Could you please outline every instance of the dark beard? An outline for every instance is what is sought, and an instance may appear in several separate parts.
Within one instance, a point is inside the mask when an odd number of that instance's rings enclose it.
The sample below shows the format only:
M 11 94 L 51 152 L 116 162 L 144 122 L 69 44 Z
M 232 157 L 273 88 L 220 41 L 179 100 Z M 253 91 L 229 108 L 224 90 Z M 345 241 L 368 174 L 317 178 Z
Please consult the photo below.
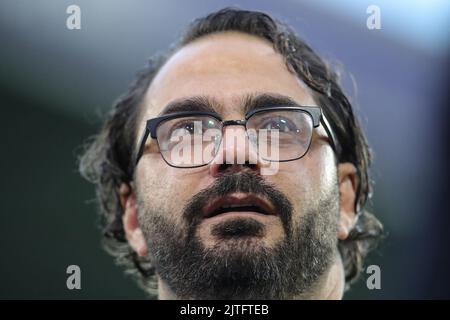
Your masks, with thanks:
M 293 207 L 289 199 L 272 185 L 267 183 L 263 178 L 251 172 L 241 172 L 233 174 L 224 174 L 210 187 L 196 194 L 183 209 L 183 217 L 187 224 L 187 228 L 183 229 L 174 224 L 164 212 L 154 212 L 139 200 L 140 224 L 148 243 L 151 261 L 158 275 L 179 298 L 192 299 L 289 299 L 308 292 L 316 281 L 330 266 L 337 245 L 338 189 L 326 199 L 320 200 L 316 208 L 305 213 L 300 221 L 292 221 Z M 265 197 L 272 202 L 281 220 L 285 234 L 285 238 L 270 249 L 259 241 L 254 241 L 254 236 L 262 236 L 265 231 L 264 225 L 252 218 L 243 218 L 229 219 L 213 227 L 212 234 L 225 240 L 212 248 L 205 248 L 196 234 L 196 230 L 202 219 L 200 211 L 209 199 L 234 192 L 245 192 L 252 193 Z

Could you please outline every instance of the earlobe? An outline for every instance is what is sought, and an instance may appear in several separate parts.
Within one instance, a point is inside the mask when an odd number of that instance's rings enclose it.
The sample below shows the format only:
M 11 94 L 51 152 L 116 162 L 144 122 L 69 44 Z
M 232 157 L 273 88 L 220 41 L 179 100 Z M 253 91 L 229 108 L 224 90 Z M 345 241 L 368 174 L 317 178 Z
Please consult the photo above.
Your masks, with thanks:
M 122 184 L 119 191 L 121 204 L 124 211 L 123 217 L 122 219 L 126 237 L 130 245 L 136 252 L 140 256 L 146 256 L 148 252 L 147 246 L 144 235 L 140 227 L 138 219 L 138 212 L 135 192 L 132 187 L 126 184 Z
M 355 167 L 352 163 L 340 163 L 338 166 L 339 181 L 340 203 L 340 216 L 338 238 L 341 240 L 345 240 L 356 223 L 357 221 L 357 214 L 355 208 L 356 195 L 357 183 L 357 171 Z

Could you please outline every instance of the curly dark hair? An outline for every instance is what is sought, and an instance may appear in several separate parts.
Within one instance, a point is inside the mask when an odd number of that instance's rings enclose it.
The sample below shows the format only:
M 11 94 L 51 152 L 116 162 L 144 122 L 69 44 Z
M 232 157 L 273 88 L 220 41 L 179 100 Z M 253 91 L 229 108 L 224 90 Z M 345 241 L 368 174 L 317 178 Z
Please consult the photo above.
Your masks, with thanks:
M 276 51 L 284 57 L 287 68 L 296 75 L 311 89 L 315 100 L 322 108 L 342 148 L 342 152 L 337 157 L 337 162 L 352 162 L 357 169 L 357 194 L 355 209 L 359 216 L 358 221 L 346 240 L 339 242 L 338 246 L 344 266 L 347 288 L 361 273 L 365 257 L 383 235 L 383 227 L 375 216 L 367 211 L 366 206 L 371 194 L 371 181 L 369 174 L 371 155 L 363 130 L 353 112 L 351 104 L 341 88 L 337 74 L 287 25 L 275 20 L 265 13 L 231 8 L 226 8 L 193 21 L 183 36 L 165 53 L 151 58 L 147 66 L 139 72 L 127 92 L 115 102 L 100 132 L 90 140 L 80 160 L 79 168 L 83 177 L 95 184 L 97 197 L 100 206 L 101 224 L 104 234 L 104 248 L 115 257 L 118 264 L 125 266 L 127 272 L 136 275 L 142 287 L 155 297 L 158 293 L 154 269 L 149 261 L 138 256 L 127 243 L 122 222 L 123 209 L 120 202 L 119 189 L 122 183 L 130 184 L 133 180 L 134 163 L 133 159 L 139 109 L 146 91 L 157 72 L 175 51 L 192 41 L 210 34 L 228 31 L 238 31 L 268 40 Z

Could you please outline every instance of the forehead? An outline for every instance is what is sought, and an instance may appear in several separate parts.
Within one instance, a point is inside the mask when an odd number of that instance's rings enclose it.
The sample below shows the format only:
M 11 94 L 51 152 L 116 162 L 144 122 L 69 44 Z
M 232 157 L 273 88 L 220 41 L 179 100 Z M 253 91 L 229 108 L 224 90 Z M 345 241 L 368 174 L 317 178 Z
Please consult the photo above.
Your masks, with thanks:
M 172 56 L 159 71 L 146 93 L 144 100 L 142 121 L 157 116 L 166 105 L 173 101 L 194 96 L 203 96 L 210 97 L 219 102 L 220 110 L 218 110 L 224 117 L 242 114 L 242 106 L 239 102 L 244 96 L 257 93 L 274 93 L 290 97 L 300 104 L 313 105 L 314 101 L 307 87 L 293 74 L 287 69 L 283 57 L 273 49 L 272 44 L 265 40 L 254 36 L 236 32 L 227 32 L 205 36 L 183 47 Z

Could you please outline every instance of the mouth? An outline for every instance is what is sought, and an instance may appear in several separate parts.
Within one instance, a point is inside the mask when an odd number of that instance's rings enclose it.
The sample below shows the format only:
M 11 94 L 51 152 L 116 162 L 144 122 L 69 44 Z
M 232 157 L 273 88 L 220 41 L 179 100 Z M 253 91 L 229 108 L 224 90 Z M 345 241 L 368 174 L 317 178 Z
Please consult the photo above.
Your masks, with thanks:
M 205 220 L 207 219 L 219 216 L 232 215 L 243 215 L 250 214 L 264 216 L 275 216 L 277 215 L 272 204 L 264 198 L 253 194 L 243 193 L 235 193 L 214 199 L 205 206 L 202 213 Z

